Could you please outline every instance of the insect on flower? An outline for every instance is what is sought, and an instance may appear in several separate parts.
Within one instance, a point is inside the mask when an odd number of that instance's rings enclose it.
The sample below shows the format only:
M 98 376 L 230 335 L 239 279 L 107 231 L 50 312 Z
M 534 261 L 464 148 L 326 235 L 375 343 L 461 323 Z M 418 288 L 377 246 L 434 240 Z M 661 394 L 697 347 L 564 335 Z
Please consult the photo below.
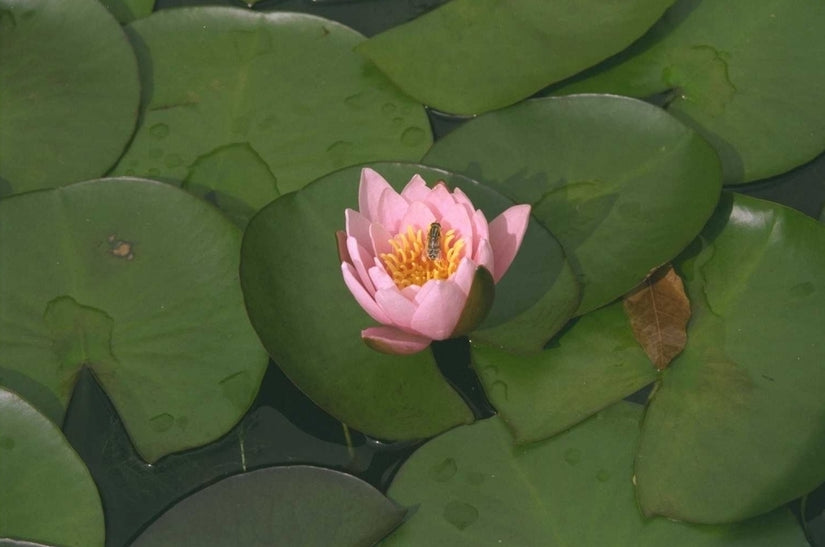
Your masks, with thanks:
M 430 260 L 435 260 L 439 258 L 441 250 L 440 248 L 441 230 L 441 225 L 437 222 L 430 223 L 427 242 L 427 255 Z

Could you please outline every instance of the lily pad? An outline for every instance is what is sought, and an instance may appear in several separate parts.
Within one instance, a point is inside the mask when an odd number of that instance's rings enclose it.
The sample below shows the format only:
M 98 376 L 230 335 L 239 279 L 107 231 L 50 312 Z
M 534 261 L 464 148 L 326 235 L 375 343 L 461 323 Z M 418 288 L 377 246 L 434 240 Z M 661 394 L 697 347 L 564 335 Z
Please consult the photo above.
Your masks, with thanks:
M 475 342 L 471 345 L 473 366 L 477 372 L 488 398 L 509 428 L 518 443 L 538 441 L 560 433 L 602 409 L 654 382 L 658 377 L 656 370 L 634 338 L 621 301 L 587 314 L 579 318 L 554 339 L 547 349 L 532 355 L 513 355 L 492 346 Z
M 430 351 L 407 356 L 387 355 L 368 348 L 361 338 L 360 331 L 373 324 L 373 320 L 361 309 L 347 288 L 342 277 L 335 232 L 344 228 L 344 209 L 358 209 L 359 169 L 354 169 L 348 180 L 322 179 L 297 192 L 283 196 L 264 208 L 250 221 L 244 236 L 241 260 L 241 283 L 250 319 L 271 356 L 288 377 L 318 405 L 344 423 L 373 436 L 389 439 L 409 439 L 427 437 L 473 419 L 471 411 L 441 375 Z M 402 187 L 407 180 L 394 182 Z
M 152 11 L 156 0 L 101 0 L 101 2 L 116 18 L 120 23 L 125 24 L 137 19 L 148 16 Z
M 695 129 L 714 145 L 722 160 L 725 184 L 736 184 L 764 178 L 781 173 L 810 160 L 825 149 L 825 71 L 821 70 L 825 44 L 825 4 L 817 0 L 733 0 L 722 2 L 694 0 L 679 0 L 663 19 L 625 53 L 590 72 L 581 79 L 557 89 L 553 93 L 610 92 L 642 97 L 666 92 L 666 109 Z
M 136 122 L 140 93 L 137 64 L 134 53 L 119 24 L 97 0 L 0 0 L 0 196 L 78 181 L 102 175 L 117 161 L 132 134 Z
M 674 0 L 630 0 L 618 3 L 607 3 L 596 0 L 557 1 L 525 0 L 514 4 L 497 0 L 453 0 L 445 5 L 406 24 L 392 28 L 358 46 L 358 50 L 371 60 L 406 92 L 428 105 L 443 111 L 461 114 L 473 114 L 508 106 L 535 93 L 547 85 L 572 75 L 625 48 L 644 33 Z
M 365 38 L 339 23 L 308 15 L 289 13 L 257 13 L 249 10 L 217 7 L 196 7 L 159 11 L 126 27 L 137 50 L 145 90 L 143 120 L 128 150 L 114 170 L 119 174 L 146 176 L 208 189 L 219 206 L 229 203 L 230 212 L 251 216 L 232 203 L 238 201 L 254 211 L 280 194 L 293 191 L 322 175 L 342 167 L 380 159 L 419 160 L 433 141 L 424 107 L 401 92 L 365 60 L 351 50 Z
M 673 258 L 694 238 L 714 209 L 721 186 L 721 171 L 715 152 L 700 136 L 657 107 L 632 99 L 601 94 L 533 100 L 471 120 L 436 143 L 423 161 L 428 164 L 449 169 L 489 185 L 515 201 L 534 204 L 533 215 L 557 237 L 583 286 L 582 299 L 577 313 L 582 314 L 607 303 L 630 290 L 646 276 L 649 271 Z
M 139 179 L 104 179 L 15 196 L 0 201 L 0 358 L 0 383 L 16 390 L 57 423 L 61 422 L 80 367 L 91 368 L 112 400 L 141 456 L 152 462 L 163 455 L 212 441 L 227 431 L 247 410 L 256 392 L 268 360 L 247 319 L 237 276 L 241 232 L 212 207 L 173 186 Z
M 344 546 L 372 546 L 402 522 L 406 512 L 368 484 L 350 475 L 331 470 L 306 466 L 293 466 L 263 469 L 230 477 L 200 491 L 176 504 L 145 530 L 132 545 L 136 547 L 164 545 L 188 546 L 219 545 L 297 545 L 309 547 Z
M 745 547 L 806 546 L 805 536 L 791 513 L 784 509 L 754 520 L 732 526 L 696 526 L 660 518 L 644 519 L 637 509 L 631 481 L 634 451 L 638 438 L 642 407 L 622 401 L 574 428 L 550 440 L 521 448 L 514 448 L 505 424 L 497 417 L 454 429 L 431 441 L 415 452 L 400 469 L 389 490 L 389 496 L 405 506 L 417 506 L 417 510 L 383 545 L 439 545 L 462 546 L 495 545 L 530 545 L 691 546 Z
M 768 511 L 815 488 L 825 480 L 825 401 L 821 395 L 825 380 L 825 346 L 822 342 L 823 311 L 825 307 L 825 226 L 797 211 L 745 196 L 727 194 L 697 242 L 677 265 L 683 274 L 694 312 L 688 331 L 688 345 L 663 373 L 661 383 L 647 410 L 636 463 L 639 502 L 646 513 L 699 522 L 731 522 Z
M 0 387 L 0 508 L 0 538 L 13 538 L 71 547 L 91 547 L 104 545 L 104 518 L 100 499 L 91 476 L 82 461 L 63 436 L 59 428 L 16 394 Z M 7 545 L 32 545 L 27 542 L 12 542 Z

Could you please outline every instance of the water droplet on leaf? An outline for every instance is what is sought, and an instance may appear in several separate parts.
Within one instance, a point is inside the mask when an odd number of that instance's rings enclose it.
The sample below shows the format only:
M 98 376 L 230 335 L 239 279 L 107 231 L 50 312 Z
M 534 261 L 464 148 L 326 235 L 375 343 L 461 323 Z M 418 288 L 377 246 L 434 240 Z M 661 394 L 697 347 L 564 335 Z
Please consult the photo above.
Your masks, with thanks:
M 457 466 L 456 461 L 452 458 L 446 458 L 440 463 L 432 467 L 430 471 L 431 477 L 438 482 L 445 482 L 451 479 L 457 473 Z
M 451 501 L 444 507 L 443 516 L 448 522 L 460 530 L 463 530 L 475 522 L 478 518 L 479 514 L 477 509 L 473 505 L 458 501 Z
M 564 453 L 564 458 L 567 463 L 571 465 L 576 465 L 580 462 L 582 455 L 581 450 L 574 448 L 570 448 Z

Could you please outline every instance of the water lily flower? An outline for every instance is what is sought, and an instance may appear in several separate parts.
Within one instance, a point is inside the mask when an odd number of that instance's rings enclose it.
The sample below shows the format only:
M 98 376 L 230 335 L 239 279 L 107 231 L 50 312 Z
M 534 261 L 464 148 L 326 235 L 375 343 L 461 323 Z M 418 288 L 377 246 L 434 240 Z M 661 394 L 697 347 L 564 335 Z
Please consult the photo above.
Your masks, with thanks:
M 508 269 L 521 245 L 530 215 L 530 205 L 515 205 L 488 223 L 482 211 L 475 209 L 468 197 L 458 188 L 450 192 L 442 181 L 430 189 L 419 175 L 414 175 L 399 195 L 381 175 L 368 167 L 361 171 L 359 194 L 359 211 L 345 209 L 346 232 L 338 231 L 338 246 L 344 281 L 361 307 L 381 325 L 362 330 L 362 339 L 372 348 L 386 353 L 409 354 L 423 350 L 434 340 L 442 340 L 468 333 L 479 325 L 491 307 L 494 287 Z

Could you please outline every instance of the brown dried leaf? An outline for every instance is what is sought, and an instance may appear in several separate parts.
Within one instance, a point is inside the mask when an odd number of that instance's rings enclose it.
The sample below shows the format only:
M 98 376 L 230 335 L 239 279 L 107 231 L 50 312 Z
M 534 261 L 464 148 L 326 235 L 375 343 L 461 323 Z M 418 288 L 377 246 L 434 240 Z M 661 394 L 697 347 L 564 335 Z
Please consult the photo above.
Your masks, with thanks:
M 691 314 L 690 304 L 681 279 L 670 264 L 661 268 L 648 277 L 643 283 L 624 298 L 624 309 L 630 321 L 634 336 L 641 345 L 657 369 L 662 370 L 683 350 L 687 340 L 686 326 Z

